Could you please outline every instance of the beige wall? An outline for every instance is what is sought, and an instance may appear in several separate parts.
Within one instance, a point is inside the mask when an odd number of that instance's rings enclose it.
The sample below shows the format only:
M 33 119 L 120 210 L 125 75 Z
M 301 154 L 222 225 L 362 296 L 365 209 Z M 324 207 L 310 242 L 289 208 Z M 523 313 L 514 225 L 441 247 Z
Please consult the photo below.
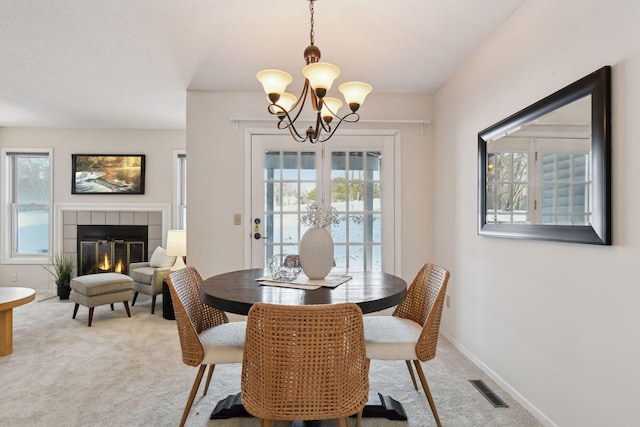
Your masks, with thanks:
M 640 148 L 640 1 L 540 0 L 526 2 L 435 96 L 435 198 L 438 202 L 435 213 L 435 254 L 452 272 L 450 284 L 451 308 L 445 311 L 443 330 L 472 358 L 548 425 L 573 426 L 629 426 L 638 424 L 638 392 L 640 349 L 640 266 L 640 223 L 637 219 L 640 206 L 638 195 Z M 613 241 L 612 247 L 478 237 L 476 216 L 477 132 L 605 65 L 612 65 Z
M 275 121 L 244 121 L 239 123 L 237 131 L 230 117 L 268 118 L 264 93 L 212 92 L 187 92 L 187 139 L 189 204 L 188 215 L 188 242 L 189 264 L 196 266 L 205 277 L 217 273 L 245 268 L 244 255 L 245 245 L 249 245 L 251 226 L 244 217 L 240 226 L 233 226 L 233 214 L 245 212 L 245 178 L 249 172 L 245 170 L 245 129 L 275 129 Z M 401 274 L 410 281 L 421 264 L 432 258 L 432 184 L 431 161 L 432 160 L 431 125 L 388 123 L 375 123 L 344 124 L 344 129 L 400 129 L 401 141 L 402 217 L 397 220 L 402 226 L 402 249 Z M 431 116 L 431 97 L 427 95 L 393 95 L 372 93 L 360 111 L 364 120 L 429 120 Z
M 54 192 L 54 204 L 94 204 L 109 207 L 140 203 L 157 205 L 172 203 L 173 169 L 172 157 L 174 149 L 185 149 L 185 131 L 167 130 L 116 130 L 98 129 L 0 128 L 0 148 L 53 148 Z M 71 157 L 72 153 L 85 153 L 146 154 L 146 166 L 145 195 L 71 195 Z M 0 264 L 0 286 L 28 286 L 38 290 L 39 296 L 55 290 L 52 278 L 40 265 L 26 265 Z M 18 282 L 10 282 L 10 273 L 17 273 Z M 0 239 L 8 238 L 2 233 Z M 55 225 L 55 217 L 51 225 Z
M 637 390 L 639 374 L 640 282 L 640 223 L 635 220 L 640 209 L 637 187 L 640 180 L 640 29 L 640 2 L 619 0 L 528 0 L 435 96 L 371 94 L 361 112 L 365 119 L 431 119 L 423 135 L 419 125 L 359 124 L 355 128 L 397 128 L 401 129 L 402 223 L 402 276 L 409 280 L 422 262 L 432 260 L 452 270 L 450 284 L 451 308 L 445 309 L 442 331 L 472 359 L 547 425 L 577 426 L 634 426 L 638 420 Z M 613 247 L 478 237 L 476 216 L 477 132 L 602 66 L 613 65 Z M 247 219 L 243 217 L 241 226 L 233 226 L 233 214 L 245 211 L 245 128 L 273 128 L 273 122 L 241 122 L 237 131 L 229 117 L 266 117 L 264 93 L 215 92 L 187 92 L 187 131 L 118 131 L 46 129 L 0 129 L 0 147 L 55 147 L 55 202 L 107 200 L 98 196 L 71 196 L 69 190 L 71 152 L 141 152 L 147 154 L 147 193 L 134 199 L 151 203 L 171 202 L 171 150 L 187 147 L 189 162 L 188 261 L 206 276 L 243 267 L 244 248 L 249 243 Z M 0 266 L 0 277 L 6 285 L 9 272 L 17 268 L 21 286 L 37 286 L 49 280 L 39 266 Z M 134 200 L 126 196 L 110 203 Z

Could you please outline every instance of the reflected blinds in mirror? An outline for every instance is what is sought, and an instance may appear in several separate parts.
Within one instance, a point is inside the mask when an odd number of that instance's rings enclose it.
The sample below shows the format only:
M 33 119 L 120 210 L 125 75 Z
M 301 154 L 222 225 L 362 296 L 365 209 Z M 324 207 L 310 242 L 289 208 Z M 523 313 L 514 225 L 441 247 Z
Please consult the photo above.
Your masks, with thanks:
M 546 153 L 541 156 L 542 177 L 541 204 L 542 217 L 540 223 L 551 225 L 590 225 L 591 210 L 590 205 L 590 180 L 588 171 L 589 155 L 578 153 Z

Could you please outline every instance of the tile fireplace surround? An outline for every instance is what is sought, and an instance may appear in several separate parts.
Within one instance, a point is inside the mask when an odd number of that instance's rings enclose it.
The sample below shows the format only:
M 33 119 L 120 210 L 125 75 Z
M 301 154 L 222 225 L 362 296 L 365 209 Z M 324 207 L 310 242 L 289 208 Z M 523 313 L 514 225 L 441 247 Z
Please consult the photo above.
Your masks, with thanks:
M 162 245 L 170 223 L 169 219 L 170 205 L 140 205 L 109 208 L 103 205 L 97 206 L 70 206 L 58 207 L 58 235 L 62 238 L 56 247 L 61 247 L 64 255 L 76 257 L 77 247 L 77 225 L 148 225 L 148 236 L 147 259 L 149 259 L 155 248 Z

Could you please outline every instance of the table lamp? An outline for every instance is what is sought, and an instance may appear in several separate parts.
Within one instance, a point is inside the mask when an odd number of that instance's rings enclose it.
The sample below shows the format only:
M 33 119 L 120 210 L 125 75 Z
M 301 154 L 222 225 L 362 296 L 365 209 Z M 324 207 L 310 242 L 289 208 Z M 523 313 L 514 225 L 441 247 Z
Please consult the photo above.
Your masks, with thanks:
M 186 230 L 169 230 L 167 233 L 167 247 L 166 254 L 169 256 L 176 256 L 176 260 L 170 271 L 175 271 L 186 267 L 184 260 L 187 254 L 186 249 L 187 249 L 186 242 Z

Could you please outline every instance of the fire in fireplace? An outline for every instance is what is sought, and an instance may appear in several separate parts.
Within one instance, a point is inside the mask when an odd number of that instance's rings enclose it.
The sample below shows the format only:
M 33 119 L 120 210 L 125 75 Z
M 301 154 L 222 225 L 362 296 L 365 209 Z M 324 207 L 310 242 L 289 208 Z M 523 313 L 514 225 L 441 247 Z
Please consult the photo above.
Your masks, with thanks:
M 146 260 L 146 256 L 148 240 L 148 226 L 136 226 L 110 225 L 98 226 L 94 225 L 86 226 L 79 225 L 77 229 L 78 259 L 78 275 L 95 274 L 109 272 L 128 274 L 129 264 L 133 262 L 142 262 Z

